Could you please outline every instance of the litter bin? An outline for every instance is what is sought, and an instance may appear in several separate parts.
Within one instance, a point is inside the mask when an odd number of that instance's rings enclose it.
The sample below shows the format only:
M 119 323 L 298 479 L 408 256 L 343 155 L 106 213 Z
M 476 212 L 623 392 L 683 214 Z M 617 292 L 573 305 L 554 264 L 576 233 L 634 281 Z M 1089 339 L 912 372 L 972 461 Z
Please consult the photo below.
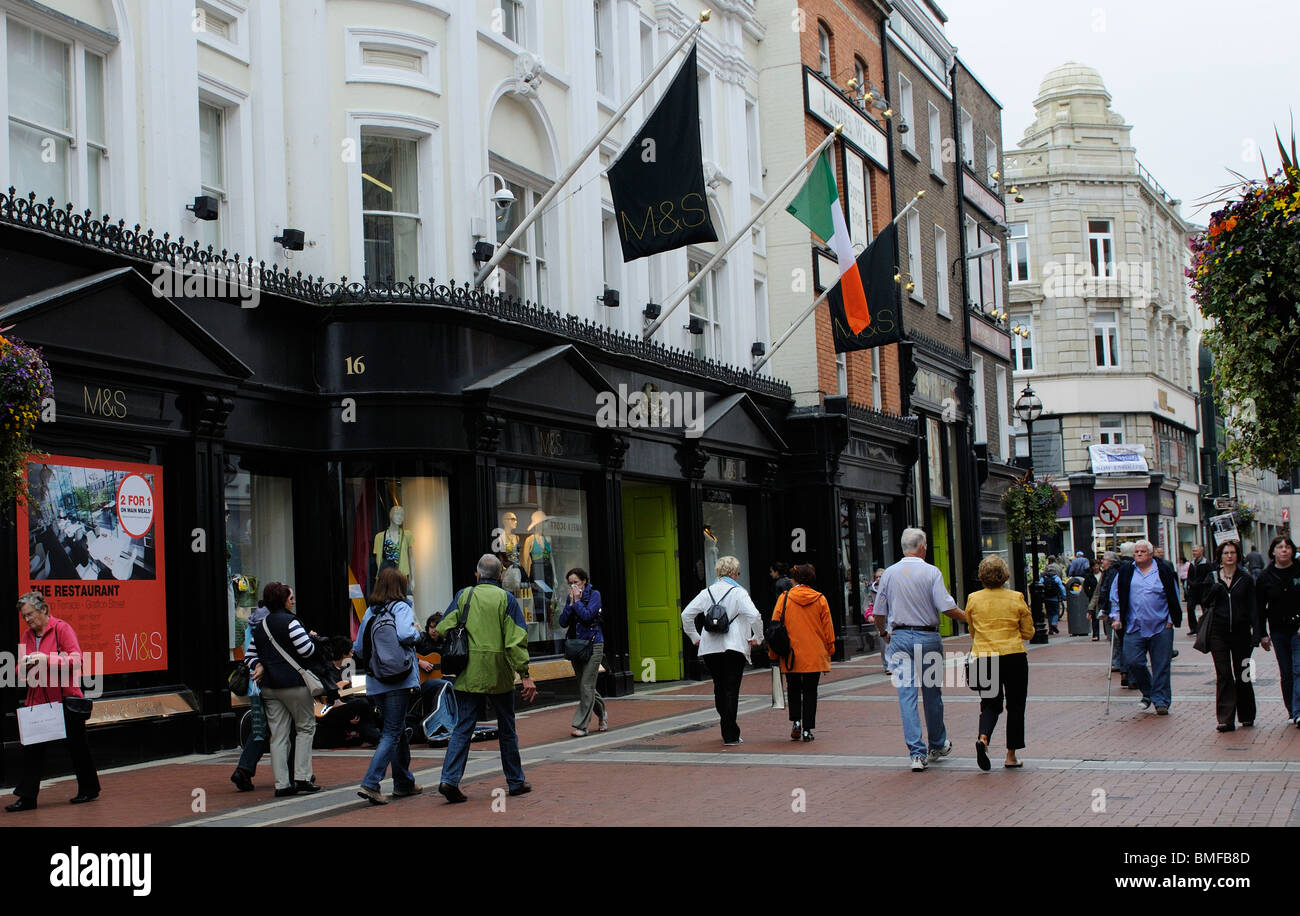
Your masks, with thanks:
M 1036 632 L 1029 642 L 1035 644 L 1049 643 L 1049 628 L 1044 607 L 1044 601 L 1045 587 L 1035 581 L 1030 586 L 1030 600 L 1031 612 Z
M 1067 608 L 1068 634 L 1074 636 L 1089 635 L 1090 631 L 1088 619 L 1088 610 L 1089 598 L 1084 588 L 1084 581 L 1080 576 L 1069 577 L 1065 584 L 1067 596 L 1066 600 Z

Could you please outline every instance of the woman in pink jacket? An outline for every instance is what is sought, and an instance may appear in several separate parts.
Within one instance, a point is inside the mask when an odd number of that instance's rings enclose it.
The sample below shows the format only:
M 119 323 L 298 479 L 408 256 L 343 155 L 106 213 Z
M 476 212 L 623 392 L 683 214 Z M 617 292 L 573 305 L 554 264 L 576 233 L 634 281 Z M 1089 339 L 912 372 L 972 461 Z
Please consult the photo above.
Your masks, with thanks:
M 44 597 L 35 590 L 18 598 L 18 609 L 27 628 L 22 637 L 21 650 L 23 672 L 29 684 L 25 707 L 46 703 L 62 703 L 68 751 L 77 777 L 78 794 L 69 801 L 78 804 L 95 800 L 100 795 L 100 784 L 86 738 L 85 727 L 87 716 L 69 708 L 68 699 L 76 700 L 71 706 L 89 707 L 80 688 L 81 652 L 74 629 L 67 622 L 52 616 Z M 13 791 L 18 800 L 4 808 L 8 813 L 35 809 L 47 742 L 22 746 L 22 775 Z

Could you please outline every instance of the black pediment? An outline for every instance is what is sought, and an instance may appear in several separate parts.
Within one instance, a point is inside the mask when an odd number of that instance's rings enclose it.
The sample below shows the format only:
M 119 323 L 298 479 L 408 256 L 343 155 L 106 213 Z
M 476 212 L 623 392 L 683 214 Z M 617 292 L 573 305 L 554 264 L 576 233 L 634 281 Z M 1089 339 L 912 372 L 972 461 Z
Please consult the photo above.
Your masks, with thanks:
M 703 425 L 703 438 L 707 441 L 727 444 L 741 450 L 754 448 L 775 451 L 785 451 L 786 443 L 747 393 L 734 393 L 719 400 L 705 410 Z
M 462 389 L 465 395 L 484 399 L 491 404 L 501 406 L 518 406 L 535 411 L 542 407 L 548 411 L 557 411 L 585 419 L 589 423 L 594 423 L 598 407 L 597 394 L 615 391 L 606 378 L 572 344 L 563 344 L 528 355 L 481 378 Z
M 151 375 L 181 379 L 197 377 L 235 381 L 250 378 L 252 370 L 177 306 L 171 298 L 158 295 L 149 281 L 132 267 L 121 267 L 56 285 L 0 306 L 0 323 L 31 345 L 38 346 L 53 360 L 67 359 L 83 365 L 98 365 L 111 372 L 144 371 Z

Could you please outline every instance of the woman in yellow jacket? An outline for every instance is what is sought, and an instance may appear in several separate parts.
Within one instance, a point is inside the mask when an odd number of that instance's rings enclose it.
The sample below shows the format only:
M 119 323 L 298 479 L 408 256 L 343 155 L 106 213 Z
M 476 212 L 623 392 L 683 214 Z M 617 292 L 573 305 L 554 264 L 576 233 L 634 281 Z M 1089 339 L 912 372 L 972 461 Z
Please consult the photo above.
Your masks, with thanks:
M 830 657 L 835 647 L 835 638 L 828 605 L 824 596 L 812 587 L 816 580 L 813 564 L 796 565 L 790 572 L 794 585 L 778 598 L 773 615 L 773 622 L 784 620 L 790 639 L 792 652 L 789 658 L 780 659 L 780 668 L 786 675 L 789 717 L 792 723 L 791 740 L 814 741 L 818 683 L 822 672 L 830 672 Z M 769 657 L 778 659 L 777 655 L 769 648 Z
M 1004 768 L 1019 768 L 1024 764 L 1016 759 L 1016 751 L 1024 747 L 1024 718 L 1026 706 L 1028 678 L 1027 657 L 1024 642 L 1035 634 L 1032 615 L 1021 593 L 1003 587 L 1009 576 L 1008 564 L 996 555 L 985 558 L 979 565 L 978 576 L 984 588 L 970 595 L 965 608 L 973 637 L 972 654 L 991 658 L 991 685 L 997 685 L 996 696 L 981 695 L 979 733 L 976 748 L 979 767 L 986 772 L 990 769 L 988 750 L 990 736 L 1003 709 L 1005 695 L 1007 715 L 1007 751 Z

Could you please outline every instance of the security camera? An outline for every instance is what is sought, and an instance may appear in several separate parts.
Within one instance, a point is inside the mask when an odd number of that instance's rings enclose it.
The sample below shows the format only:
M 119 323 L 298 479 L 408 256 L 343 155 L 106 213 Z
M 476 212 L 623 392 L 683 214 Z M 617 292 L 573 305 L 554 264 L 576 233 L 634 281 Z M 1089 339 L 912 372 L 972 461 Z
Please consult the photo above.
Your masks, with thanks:
M 503 186 L 492 194 L 491 198 L 496 209 L 500 214 L 504 215 L 510 208 L 516 199 L 514 195 L 508 187 Z

